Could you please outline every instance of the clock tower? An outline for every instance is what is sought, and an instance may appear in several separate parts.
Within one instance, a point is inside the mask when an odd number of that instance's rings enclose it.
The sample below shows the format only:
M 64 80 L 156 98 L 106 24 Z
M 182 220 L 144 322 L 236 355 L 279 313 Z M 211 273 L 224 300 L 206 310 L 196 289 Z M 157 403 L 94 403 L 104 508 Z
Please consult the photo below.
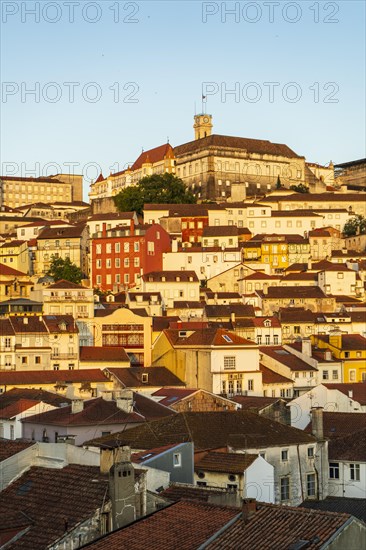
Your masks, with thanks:
M 212 121 L 212 115 L 204 114 L 199 114 L 194 116 L 194 125 L 193 127 L 195 131 L 195 140 L 203 138 L 211 135 L 213 126 Z

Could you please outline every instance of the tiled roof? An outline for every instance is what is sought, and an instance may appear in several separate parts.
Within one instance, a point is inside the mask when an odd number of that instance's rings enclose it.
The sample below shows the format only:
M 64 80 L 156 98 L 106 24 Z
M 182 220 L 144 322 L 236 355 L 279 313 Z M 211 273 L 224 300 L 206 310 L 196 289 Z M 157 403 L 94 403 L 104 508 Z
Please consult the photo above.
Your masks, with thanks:
M 340 348 L 342 351 L 347 350 L 366 350 L 366 338 L 358 334 L 343 334 L 339 337 L 341 337 L 341 344 Z M 323 342 L 329 343 L 329 335 L 320 335 L 316 337 Z
M 94 361 L 106 363 L 112 362 L 115 363 L 126 362 L 130 363 L 129 357 L 123 348 L 113 347 L 80 346 L 80 361 L 83 362 L 94 362 Z
M 281 284 L 282 282 L 293 281 L 310 281 L 317 282 L 318 278 L 318 277 L 317 273 L 309 272 L 301 272 L 299 273 L 295 272 L 291 272 L 293 273 L 288 273 L 286 276 L 281 279 Z
M 24 273 L 20 271 L 10 267 L 2 263 L 0 263 L 0 275 L 3 276 L 15 276 L 17 277 L 22 276 L 26 276 L 26 273 Z
M 29 182 L 48 183 L 66 183 L 51 177 L 26 177 L 4 176 L 0 176 L 0 180 L 9 181 L 20 181 Z
M 239 346 L 256 346 L 255 343 L 240 336 L 233 332 L 220 328 L 201 328 L 203 329 L 196 330 L 191 334 L 187 330 L 187 335 L 183 336 L 181 330 L 173 329 L 164 330 L 164 333 L 174 347 L 186 346 L 190 347 L 195 346 L 222 346 L 226 347 Z
M 331 439 L 349 435 L 364 429 L 366 424 L 366 413 L 356 412 L 347 413 L 339 412 L 323 412 L 323 422 L 324 436 Z M 312 421 L 305 428 L 306 433 L 311 433 L 312 429 Z
M 179 413 L 166 419 L 162 419 L 146 425 L 142 425 L 128 430 L 122 434 L 115 434 L 94 440 L 93 444 L 108 447 L 114 447 L 124 442 L 137 449 L 147 449 L 174 443 L 194 441 L 195 451 L 222 448 L 228 445 L 237 448 L 263 448 L 275 446 L 314 442 L 315 438 L 301 430 L 284 425 L 247 411 L 223 411 L 219 412 L 193 412 Z
M 120 550 L 126 548 L 130 550 L 140 550 L 144 548 L 151 550 L 177 550 L 191 550 L 196 549 L 217 531 L 238 514 L 236 509 L 212 505 L 201 502 L 182 501 L 173 504 L 166 508 L 139 520 L 102 538 L 87 546 L 92 550 Z
M 289 352 L 284 347 L 280 346 L 264 346 L 260 347 L 260 353 L 268 356 L 291 369 L 293 371 L 317 371 L 317 369 Z
M 247 280 L 251 281 L 252 280 L 280 280 L 281 276 L 269 275 L 260 271 L 256 271 L 256 272 L 249 275 L 245 277 L 243 277 L 243 280 L 247 281 Z
M 282 323 L 311 323 L 315 322 L 316 318 L 320 314 L 315 313 L 310 310 L 303 308 L 279 308 L 279 317 Z
M 51 239 L 60 238 L 58 239 L 76 238 L 80 238 L 85 228 L 85 224 L 81 224 L 77 225 L 65 227 L 46 227 L 40 232 L 38 236 L 38 240 Z
M 132 410 L 128 413 L 118 408 L 115 401 L 108 401 L 102 398 L 96 398 L 84 402 L 84 406 L 82 411 L 76 413 L 72 413 L 71 406 L 62 407 L 24 418 L 22 421 L 26 423 L 36 424 L 36 423 L 61 426 L 86 426 L 98 424 L 114 424 L 135 423 L 143 422 L 144 418 L 141 414 L 137 413 Z
M 231 304 L 225 304 L 205 305 L 205 313 L 208 318 L 213 318 L 217 317 L 221 318 L 228 317 L 230 318 L 232 313 L 234 313 L 236 318 L 245 317 L 254 317 L 254 309 L 252 305 L 246 304 L 238 304 L 235 303 Z
M 277 328 L 281 327 L 281 324 L 277 316 L 270 316 L 266 317 L 266 316 L 261 317 L 257 316 L 253 318 L 253 322 L 254 326 L 259 327 L 266 327 L 265 321 L 270 321 L 270 326 L 273 327 Z
M 41 402 L 46 403 L 50 405 L 56 406 L 60 406 L 63 404 L 72 402 L 69 398 L 44 390 L 40 389 L 22 388 L 14 388 L 5 392 L 0 395 L 0 410 L 7 407 L 12 404 L 20 400 L 30 400 L 37 403 Z
M 237 395 L 232 398 L 232 402 L 233 401 L 241 405 L 241 409 L 255 412 L 260 411 L 271 405 L 280 401 L 282 401 L 282 398 L 271 397 L 249 396 L 243 396 Z
M 2 336 L 9 335 L 15 335 L 15 332 L 11 323 L 9 319 L 0 319 L 0 333 Z
M 39 371 L 41 370 L 32 371 L 0 371 L 0 385 L 10 385 L 14 386 L 34 384 L 56 384 L 56 382 L 62 381 L 66 383 L 91 382 L 108 382 L 108 379 L 102 371 L 96 368 L 94 369 L 61 370 Z
M 24 333 L 48 333 L 46 326 L 42 318 L 37 316 L 20 317 L 10 316 L 10 321 L 14 330 L 15 334 Z
M 325 499 L 320 501 L 308 500 L 304 501 L 301 505 L 301 507 L 310 508 L 316 510 L 321 510 L 333 512 L 344 513 L 350 514 L 355 517 L 362 520 L 366 523 L 366 500 L 362 498 L 333 497 L 332 497 L 326 497 Z
M 279 549 L 293 550 L 301 548 L 308 550 L 320 550 L 326 542 L 342 528 L 351 517 L 347 514 L 339 514 L 315 510 L 285 506 L 279 506 L 267 504 L 258 504 L 256 510 L 246 523 L 241 516 L 215 537 L 213 541 L 204 547 L 208 550 L 227 550 L 231 549 L 250 550 L 254 549 L 267 550 Z M 303 541 L 307 541 L 306 547 Z
M 0 400 L 0 419 L 10 419 L 19 414 L 25 411 L 38 404 L 39 402 L 34 400 L 26 399 L 20 399 L 4 407 L 3 407 Z
M 82 285 L 71 282 L 64 279 L 63 279 L 58 280 L 58 281 L 47 286 L 47 289 L 69 289 L 84 290 L 86 289 Z
M 168 143 L 162 145 L 141 153 L 140 155 L 131 167 L 132 171 L 140 169 L 144 163 L 150 163 L 154 164 L 154 163 L 162 161 L 166 158 L 174 158 L 173 150 L 172 146 Z
M 162 399 L 159 400 L 159 403 L 165 406 L 169 407 L 179 402 L 183 399 L 194 394 L 200 390 L 195 389 L 179 388 L 168 388 L 164 387 L 154 392 L 151 396 L 158 397 L 162 396 Z
M 180 483 L 171 483 L 170 486 L 160 493 L 161 496 L 175 502 L 182 500 L 190 500 L 208 502 L 213 498 L 222 496 L 226 496 L 229 494 L 233 494 L 226 488 L 203 487 L 195 485 Z
M 195 271 L 170 270 L 171 271 L 161 271 L 146 273 L 141 278 L 146 282 L 150 282 L 150 278 L 155 282 L 189 282 L 191 281 L 197 283 L 199 280 Z
M 330 201 L 333 202 L 349 202 L 358 201 L 364 203 L 366 199 L 366 193 L 356 193 L 348 192 L 346 193 L 315 193 L 307 194 L 306 198 L 308 202 L 315 202 L 326 203 Z M 270 196 L 265 198 L 265 202 L 299 202 L 303 204 L 305 201 L 304 194 L 300 193 L 295 193 L 284 196 Z
M 238 228 L 235 226 L 228 225 L 226 226 L 207 226 L 203 228 L 203 232 L 202 235 L 203 237 L 220 236 L 237 236 L 238 234 Z
M 328 451 L 329 460 L 335 461 L 362 462 L 366 462 L 366 419 L 364 419 L 364 428 L 354 433 L 340 437 L 334 438 L 329 442 Z
M 112 213 L 102 213 L 94 214 L 88 218 L 88 222 L 90 221 L 117 220 L 129 220 L 134 218 L 135 214 L 135 212 L 114 212 Z
M 152 319 L 152 324 L 154 333 L 155 332 L 160 332 L 165 329 L 169 328 L 170 323 L 173 322 L 179 322 L 180 318 L 179 316 L 154 316 Z
M 47 328 L 50 333 L 60 333 L 64 332 L 71 333 L 78 333 L 79 331 L 78 327 L 72 315 L 46 315 L 42 317 Z
M 5 439 L 0 438 L 0 463 L 5 460 L 18 453 L 28 448 L 35 443 L 31 441 L 22 441 L 20 440 L 16 441 Z
M 152 449 L 145 450 L 140 452 L 134 453 L 131 454 L 131 462 L 138 463 L 140 464 L 147 460 L 149 460 L 170 449 L 177 447 L 177 445 L 173 444 L 164 446 Z
M 207 453 L 195 463 L 195 472 L 202 470 L 209 472 L 215 472 L 241 474 L 258 458 L 258 455 L 245 453 L 238 453 L 216 452 L 210 452 Z
M 260 370 L 262 373 L 262 380 L 263 384 L 286 384 L 293 383 L 293 381 L 287 377 L 283 376 L 276 372 L 266 367 L 262 364 L 260 364 Z
M 302 158 L 289 148 L 287 145 L 274 143 L 266 140 L 260 140 L 248 138 L 212 134 L 212 135 L 186 143 L 174 148 L 174 153 L 176 157 L 178 157 L 204 149 L 208 147 L 220 148 L 239 149 L 249 153 L 254 153 L 268 155 L 281 156 L 289 158 Z
M 93 516 L 100 507 L 108 494 L 108 477 L 100 475 L 98 467 L 70 465 L 62 469 L 33 467 L 12 483 L 6 489 L 0 493 L 0 524 L 3 530 L 9 526 L 9 516 L 22 512 L 27 520 L 29 530 L 19 539 L 8 546 L 9 550 L 31 550 L 47 548 L 51 544 L 81 522 Z
M 256 292 L 264 299 L 278 299 L 282 298 L 309 299 L 323 299 L 328 298 L 320 288 L 321 287 L 313 286 L 307 286 L 303 287 L 299 286 L 285 286 L 281 287 L 268 287 L 267 293 L 260 291 Z
M 157 387 L 168 386 L 185 386 L 185 384 L 175 375 L 165 367 L 155 366 L 151 367 L 109 368 L 104 371 L 106 374 L 110 373 L 117 378 L 122 385 L 127 388 Z M 147 375 L 148 382 L 143 382 L 143 374 Z
M 349 396 L 349 392 L 352 391 L 353 399 L 358 402 L 362 405 L 366 405 L 366 383 L 336 383 L 332 384 L 322 383 L 325 387 L 331 390 L 337 390 L 343 393 L 347 396 Z

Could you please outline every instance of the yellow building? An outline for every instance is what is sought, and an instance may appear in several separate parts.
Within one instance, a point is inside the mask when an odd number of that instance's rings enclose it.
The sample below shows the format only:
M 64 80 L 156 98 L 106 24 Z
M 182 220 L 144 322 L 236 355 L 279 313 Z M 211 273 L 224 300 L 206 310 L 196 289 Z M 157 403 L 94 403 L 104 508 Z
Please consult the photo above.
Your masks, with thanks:
M 7 300 L 11 298 L 29 297 L 30 290 L 33 286 L 33 283 L 30 277 L 26 274 L 7 265 L 0 262 L 0 301 Z
M 316 343 L 320 349 L 328 348 L 336 358 L 342 360 L 343 366 L 343 380 L 345 383 L 354 382 L 366 382 L 366 338 L 358 334 L 345 334 L 337 330 L 329 335 L 312 336 L 312 341 Z
M 29 259 L 28 246 L 26 241 L 9 239 L 4 242 L 0 244 L 0 263 L 7 265 L 15 269 L 20 271 L 25 274 L 29 272 Z

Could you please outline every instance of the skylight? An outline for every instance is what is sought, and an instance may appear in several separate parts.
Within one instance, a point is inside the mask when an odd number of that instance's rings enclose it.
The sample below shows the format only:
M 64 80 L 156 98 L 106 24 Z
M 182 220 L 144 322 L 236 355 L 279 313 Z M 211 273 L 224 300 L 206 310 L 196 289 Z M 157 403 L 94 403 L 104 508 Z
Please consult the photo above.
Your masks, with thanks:
M 229 336 L 225 334 L 226 335 L 222 335 L 222 337 L 225 341 L 229 343 L 233 343 L 233 341 Z

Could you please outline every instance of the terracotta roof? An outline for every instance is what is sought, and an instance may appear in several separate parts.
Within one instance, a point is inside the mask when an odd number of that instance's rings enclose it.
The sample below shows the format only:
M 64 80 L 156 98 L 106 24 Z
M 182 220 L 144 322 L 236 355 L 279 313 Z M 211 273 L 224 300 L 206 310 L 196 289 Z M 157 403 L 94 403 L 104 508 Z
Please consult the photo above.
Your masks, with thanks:
M 259 327 L 265 327 L 266 325 L 266 321 L 270 321 L 270 326 L 278 328 L 282 326 L 277 316 L 270 316 L 266 317 L 266 316 L 261 317 L 257 316 L 253 318 L 253 322 L 254 326 Z
M 256 271 L 256 272 L 249 275 L 243 278 L 242 280 L 248 281 L 255 280 L 279 280 L 282 278 L 279 276 L 273 275 L 269 275 L 265 273 L 260 271 Z
M 169 326 L 171 322 L 179 322 L 181 317 L 177 316 L 154 316 L 153 318 L 152 316 L 152 321 L 153 331 L 156 332 L 160 332 L 165 329 L 169 328 Z
M 218 472 L 225 473 L 242 474 L 259 456 L 255 454 L 242 453 L 212 452 L 213 451 L 207 453 L 195 463 L 195 472 L 202 470 L 210 472 Z
M 162 161 L 166 158 L 174 158 L 173 150 L 172 146 L 168 143 L 162 145 L 141 153 L 140 155 L 131 167 L 132 171 L 140 169 L 144 163 L 150 163 L 154 164 L 154 163 Z
M 30 441 L 23 441 L 19 440 L 15 441 L 7 439 L 0 438 L 0 463 L 5 460 L 18 453 L 26 449 L 35 444 L 34 442 Z
M 364 428 L 354 433 L 340 437 L 334 438 L 329 442 L 328 451 L 329 460 L 335 461 L 360 462 L 366 462 L 366 422 L 364 419 Z
M 151 367 L 108 368 L 103 371 L 108 375 L 110 373 L 117 378 L 120 383 L 126 388 L 158 387 L 167 386 L 185 386 L 185 384 L 175 375 L 165 367 L 155 366 Z M 147 375 L 147 382 L 143 382 L 143 375 Z
M 0 176 L 0 180 L 7 181 L 22 181 L 29 182 L 48 183 L 65 183 L 53 177 L 26 177 L 4 176 Z
M 0 244 L 0 248 L 11 248 L 15 247 L 20 246 L 27 241 L 21 240 L 14 240 L 10 242 L 6 242 L 2 244 Z
M 224 496 L 232 495 L 232 492 L 226 488 L 216 487 L 204 487 L 190 484 L 180 483 L 171 483 L 170 486 L 160 493 L 161 496 L 175 502 L 182 500 L 198 501 L 209 502 L 213 498 Z
M 262 373 L 262 380 L 263 384 L 287 384 L 291 383 L 292 385 L 293 381 L 289 378 L 285 377 L 274 371 L 266 367 L 262 364 L 260 364 L 260 369 Z
M 315 313 L 310 310 L 303 308 L 280 308 L 278 313 L 281 323 L 313 323 L 316 319 L 319 314 Z
M 170 444 L 172 445 L 168 445 L 152 449 L 145 450 L 140 452 L 134 453 L 131 454 L 131 462 L 142 464 L 146 461 L 148 461 L 153 458 L 170 449 L 177 447 L 177 445 L 175 444 Z
M 281 156 L 289 158 L 302 158 L 289 148 L 287 145 L 274 143 L 266 140 L 260 140 L 248 138 L 212 134 L 212 135 L 186 143 L 174 148 L 174 153 L 177 158 L 209 147 L 235 149 L 240 149 L 246 152 L 267 155 Z
M 20 317 L 12 316 L 9 319 L 16 334 L 23 333 L 48 333 L 46 326 L 42 318 L 37 316 Z
M 48 548 L 51 544 L 64 535 L 66 530 L 72 530 L 75 526 L 93 516 L 100 507 L 108 494 L 108 476 L 101 476 L 98 467 L 84 466 L 72 464 L 61 469 L 38 467 L 33 467 L 12 483 L 0 493 L 0 524 L 3 530 L 12 524 L 8 517 L 23 512 L 29 528 L 18 540 L 8 546 L 9 550 L 18 549 L 31 550 Z
M 292 281 L 313 281 L 315 284 L 318 280 L 318 274 L 313 272 L 302 272 L 298 273 L 296 272 L 292 272 L 294 273 L 289 273 L 284 277 L 281 280 L 281 285 L 283 282 Z
M 124 349 L 125 348 L 111 347 L 82 346 L 80 348 L 80 362 L 94 362 L 94 361 L 106 363 L 111 363 L 109 362 L 118 363 L 124 362 L 130 363 L 130 359 Z
M 208 209 L 207 205 L 203 204 L 175 204 L 173 205 L 168 205 L 169 216 L 178 216 L 182 218 L 208 217 Z M 144 205 L 144 209 L 151 206 L 152 205 Z M 161 204 L 157 206 L 162 206 Z
M 195 271 L 169 270 L 171 271 L 158 271 L 146 273 L 141 278 L 146 282 L 150 282 L 151 277 L 154 282 L 189 282 L 191 281 L 197 283 L 199 280 Z M 180 279 L 177 281 L 178 277 Z
M 85 228 L 85 224 L 81 224 L 77 225 L 65 227 L 46 227 L 40 232 L 38 236 L 38 240 L 51 239 L 60 238 L 58 239 L 76 238 L 80 238 Z
M 232 402 L 233 401 L 241 405 L 241 409 L 250 411 L 257 412 L 262 410 L 274 404 L 284 400 L 281 398 L 271 397 L 249 396 L 243 396 L 237 395 L 232 398 Z
M 7 407 L 12 404 L 18 402 L 18 400 L 28 400 L 39 403 L 40 402 L 46 403 L 55 406 L 60 406 L 63 404 L 71 402 L 71 399 L 45 390 L 40 389 L 22 388 L 14 388 L 5 392 L 0 395 L 0 410 Z
M 267 294 L 262 291 L 257 291 L 257 294 L 261 296 L 264 299 L 278 299 L 282 298 L 309 299 L 326 299 L 327 295 L 317 286 L 285 286 L 281 287 L 268 287 Z
M 102 371 L 96 368 L 94 369 L 61 370 L 57 371 L 53 370 L 47 371 L 0 371 L 0 385 L 8 385 L 15 386 L 31 384 L 55 384 L 60 381 L 67 383 L 90 382 L 106 382 L 109 380 Z
M 144 416 L 132 410 L 128 413 L 118 408 L 115 401 L 108 401 L 100 397 L 95 399 L 84 401 L 84 406 L 82 411 L 76 413 L 72 413 L 71 406 L 62 407 L 24 418 L 21 422 L 33 424 L 39 423 L 43 424 L 61 426 L 88 426 L 98 424 L 119 424 L 144 422 Z
M 133 212 L 120 212 L 102 213 L 94 214 L 88 218 L 88 222 L 92 221 L 115 220 L 121 220 L 119 219 L 126 220 L 130 220 L 134 218 L 135 214 L 135 212 L 131 211 Z
M 200 502 L 181 501 L 174 504 L 112 533 L 88 545 L 87 548 L 98 550 L 120 550 L 125 547 L 131 550 L 140 550 L 147 547 L 151 550 L 176 550 L 178 546 L 180 550 L 189 550 L 196 549 L 217 531 L 238 514 L 236 509 L 212 505 Z
M 338 383 L 330 384 L 322 383 L 325 387 L 331 390 L 337 390 L 343 393 L 348 396 L 350 391 L 352 391 L 353 399 L 358 402 L 362 405 L 366 405 L 366 383 L 365 382 L 361 383 Z
M 349 350 L 362 350 L 362 351 L 366 349 L 366 338 L 358 334 L 341 334 L 341 344 L 340 348 L 342 351 Z M 318 335 L 317 338 L 324 342 L 329 343 L 329 335 Z
M 203 237 L 220 236 L 237 236 L 238 234 L 238 229 L 236 226 L 230 225 L 231 226 L 227 225 L 228 226 L 207 226 L 203 228 L 203 232 L 202 235 Z
M 291 369 L 293 371 L 317 371 L 317 369 L 289 352 L 284 347 L 280 346 L 264 346 L 260 347 L 260 353 L 268 356 Z
M 3 276 L 13 276 L 17 277 L 22 276 L 26 276 L 26 273 L 20 271 L 12 268 L 2 263 L 0 263 L 0 275 Z
M 11 323 L 10 324 L 10 320 L 8 318 L 6 319 L 0 319 L 0 333 L 2 336 L 9 335 L 15 335 L 15 332 Z
M 213 318 L 217 317 L 221 318 L 230 317 L 233 312 L 235 314 L 235 318 L 254 317 L 254 310 L 252 305 L 246 304 L 241 304 L 234 303 L 230 304 L 223 304 L 205 305 L 205 313 L 208 318 Z
M 78 333 L 79 331 L 78 327 L 72 315 L 46 315 L 42 317 L 45 324 L 47 328 L 50 333 L 60 333 L 64 332 L 71 333 Z M 65 327 L 65 330 L 62 328 Z
M 71 289 L 84 290 L 86 289 L 82 285 L 63 279 L 58 280 L 58 281 L 47 286 L 47 289 Z
M 253 413 L 245 411 L 222 411 L 220 412 L 192 412 L 178 413 L 166 419 L 161 419 L 147 425 L 142 425 L 128 430 L 122 434 L 113 434 L 93 441 L 93 445 L 111 448 L 124 442 L 136 449 L 147 449 L 174 443 L 194 441 L 195 451 L 222 448 L 228 445 L 234 448 L 260 448 L 301 443 L 311 443 L 315 441 L 314 437 L 301 430 L 273 421 Z
M 256 346 L 255 343 L 239 336 L 235 333 L 221 328 L 204 328 L 197 330 L 191 334 L 188 329 L 186 336 L 182 335 L 182 331 L 178 329 L 168 329 L 163 331 L 169 340 L 172 346 L 177 347 L 186 346 L 190 347 L 199 346 L 219 347 L 224 346 L 224 347 L 247 346 Z
M 151 396 L 158 397 L 162 396 L 162 399 L 159 400 L 159 403 L 165 406 L 169 407 L 179 402 L 183 399 L 194 394 L 199 391 L 198 389 L 176 388 L 168 388 L 164 387 L 154 392 Z
M 363 520 L 366 524 L 366 500 L 362 498 L 333 497 L 327 497 L 323 500 L 318 501 L 316 500 L 307 500 L 302 503 L 300 507 L 311 508 L 315 510 L 319 510 L 342 513 L 347 513 L 357 518 Z
M 320 202 L 325 204 L 330 201 L 333 202 L 348 202 L 359 201 L 364 203 L 366 199 L 366 193 L 356 193 L 348 192 L 346 193 L 313 193 L 304 195 L 303 193 L 297 193 L 291 194 L 284 196 L 270 196 L 265 198 L 265 202 L 299 202 L 303 204 L 306 202 Z
M 366 413 L 356 412 L 347 413 L 339 412 L 323 412 L 323 421 L 324 437 L 332 439 L 349 435 L 364 429 L 366 424 Z M 305 428 L 306 433 L 311 433 L 312 429 L 312 421 Z
M 205 305 L 205 302 L 193 301 L 175 301 L 173 302 L 173 306 L 174 308 L 187 309 L 203 309 Z
M 0 419 L 10 419 L 18 415 L 36 405 L 40 402 L 39 401 L 27 399 L 20 399 L 15 402 L 3 407 L 0 400 Z
M 213 541 L 204 547 L 208 550 L 223 550 L 234 549 L 249 550 L 256 548 L 263 550 L 283 549 L 292 550 L 303 548 L 310 550 L 319 550 L 337 534 L 339 529 L 348 525 L 349 515 L 302 508 L 264 504 L 258 504 L 257 509 L 246 523 L 241 516 L 233 523 L 216 535 Z

